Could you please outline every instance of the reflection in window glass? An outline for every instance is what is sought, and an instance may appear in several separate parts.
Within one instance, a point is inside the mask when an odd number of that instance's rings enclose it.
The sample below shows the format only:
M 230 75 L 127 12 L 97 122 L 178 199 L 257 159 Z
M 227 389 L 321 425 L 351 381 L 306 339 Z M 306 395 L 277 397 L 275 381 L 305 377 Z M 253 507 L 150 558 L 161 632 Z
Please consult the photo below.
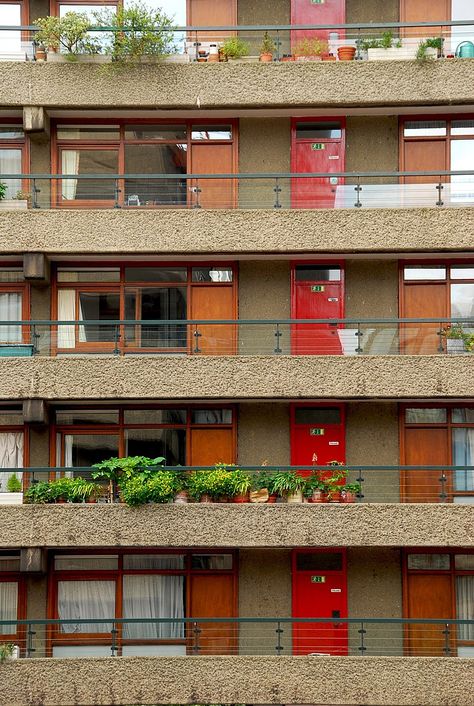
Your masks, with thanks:
M 450 554 L 441 554 L 429 553 L 425 554 L 419 553 L 421 554 L 410 554 L 408 557 L 408 569 L 431 570 L 450 570 Z
M 295 277 L 296 281 L 341 281 L 341 269 L 338 265 L 333 267 L 329 266 L 303 265 L 297 265 L 295 269 Z
M 474 408 L 456 408 L 452 410 L 452 423 L 474 423 Z
M 119 140 L 120 136 L 120 130 L 118 125 L 57 125 L 57 139 L 62 140 Z
M 341 123 L 336 121 L 332 122 L 299 122 L 296 126 L 296 137 L 302 139 L 334 139 L 341 138 L 342 134 Z
M 191 564 L 191 569 L 212 570 L 232 570 L 232 561 L 233 559 L 232 554 L 196 554 L 192 555 Z
M 474 575 L 468 576 L 456 576 L 456 617 L 460 620 L 474 620 Z M 457 636 L 459 640 L 474 641 L 474 623 L 472 624 L 460 624 L 458 627 L 458 634 Z
M 231 268 L 219 267 L 192 267 L 192 282 L 232 282 L 233 278 L 233 273 Z
M 17 554 L 11 553 L 13 554 L 7 554 L 0 556 L 0 572 L 15 572 L 20 571 L 20 556 Z
M 61 167 L 63 175 L 71 175 L 118 174 L 118 151 L 114 149 L 109 150 L 97 149 L 99 150 L 83 149 L 78 150 L 62 149 L 61 154 Z M 62 199 L 67 200 L 115 200 L 115 180 L 101 179 L 92 179 L 69 179 L 61 181 Z
M 14 126 L 0 125 L 0 140 L 24 140 L 24 134 L 23 129 L 19 126 Z M 0 4 L 0 18 L 1 16 L 1 12 L 2 4 Z
M 231 125 L 194 125 L 192 129 L 192 140 L 228 140 L 232 139 L 232 129 Z
M 404 269 L 404 278 L 406 281 L 429 280 L 442 280 L 446 279 L 446 273 L 447 271 L 445 266 L 431 266 L 428 265 L 424 266 L 406 266 Z
M 73 571 L 82 570 L 91 571 L 114 570 L 118 569 L 118 555 L 55 555 L 54 566 L 56 571 L 68 570 Z
M 451 284 L 451 316 L 453 319 L 458 318 L 463 318 L 474 317 L 474 284 L 465 283 L 463 284 Z
M 123 557 L 123 566 L 124 570 L 164 570 L 168 569 L 175 570 L 185 569 L 185 556 L 181 555 L 139 554 L 125 554 Z
M 0 174 L 22 174 L 22 151 L 19 149 L 0 148 Z M 21 191 L 21 179 L 7 179 L 3 176 L 1 180 L 6 186 L 6 191 L 5 198 L 10 199 L 15 198 L 18 192 Z
M 341 424 L 341 412 L 339 408 L 329 408 L 317 407 L 313 408 L 309 407 L 303 407 L 295 409 L 295 424 Z
M 470 554 L 459 554 L 455 555 L 455 568 L 459 570 L 474 570 L 474 553 Z
M 129 174 L 149 174 L 153 175 L 168 174 L 183 175 L 187 173 L 187 145 L 183 144 L 147 144 L 125 144 L 125 172 Z M 187 195 L 187 183 L 185 179 L 146 179 L 125 179 L 125 204 L 130 206 L 155 205 L 159 204 L 182 205 L 186 203 Z
M 125 431 L 125 456 L 145 455 L 151 458 L 160 457 L 164 457 L 168 466 L 185 465 L 186 457 L 186 429 L 173 429 L 165 428 L 163 429 L 129 429 Z
M 78 270 L 67 268 L 59 268 L 57 272 L 57 282 L 120 282 L 120 270 L 117 268 L 109 268 L 100 270 L 94 269 L 82 268 Z
M 474 120 L 453 120 L 451 127 L 451 135 L 474 135 Z
M 474 466 L 474 428 L 453 428 L 452 433 L 453 457 L 453 464 L 457 466 Z M 474 470 L 464 469 L 459 469 L 454 472 L 454 485 L 456 491 L 474 491 Z
M 192 415 L 192 423 L 197 424 L 232 424 L 232 410 L 228 409 L 205 409 L 203 410 L 193 410 Z
M 187 282 L 187 268 L 185 267 L 170 268 L 164 267 L 125 267 L 125 281 L 128 282 Z
M 447 421 L 447 410 L 439 408 L 411 408 L 405 410 L 405 418 L 407 423 L 443 423 Z
M 343 560 L 341 552 L 312 552 L 302 553 L 298 552 L 296 556 L 296 569 L 302 571 L 341 571 L 343 567 Z
M 439 121 L 433 120 L 431 121 L 406 121 L 404 124 L 404 136 L 409 137 L 442 136 L 446 136 L 447 132 L 447 125 L 446 121 Z
M 125 289 L 125 319 L 140 321 L 167 321 L 186 320 L 187 314 L 187 289 L 179 287 L 157 287 L 155 288 L 141 288 L 134 290 Z M 185 324 L 168 324 L 152 323 L 147 325 L 139 324 L 127 326 L 125 332 L 125 345 L 147 347 L 183 348 L 187 346 L 187 329 Z
M 119 412 L 112 410 L 65 410 L 56 412 L 56 420 L 57 424 L 86 424 L 90 425 L 101 424 L 117 424 L 119 421 Z
M 127 424 L 185 424 L 187 415 L 186 410 L 172 409 L 142 409 L 138 410 L 124 410 L 124 422 Z
M 87 321 L 116 321 L 120 319 L 120 295 L 117 293 L 97 292 L 79 292 L 79 315 L 77 319 Z M 107 342 L 115 342 L 116 338 L 116 326 L 110 325 L 90 324 L 90 325 L 79 325 L 79 343 Z M 64 289 L 60 294 L 64 293 Z
M 452 267 L 451 268 L 450 273 L 451 279 L 457 280 L 468 279 L 474 279 L 474 267 L 467 265 L 457 265 Z
M 114 434 L 67 434 L 63 436 L 64 444 L 64 467 L 89 467 L 96 463 L 100 462 L 111 457 L 117 457 L 119 444 L 118 435 Z
M 138 140 L 142 141 L 151 140 L 169 140 L 186 141 L 187 137 L 187 132 L 186 125 L 148 125 L 145 124 L 141 125 L 127 125 L 125 128 L 125 140 Z
M 23 268 L 14 268 L 4 269 L 0 268 L 0 282 L 20 282 L 24 280 Z

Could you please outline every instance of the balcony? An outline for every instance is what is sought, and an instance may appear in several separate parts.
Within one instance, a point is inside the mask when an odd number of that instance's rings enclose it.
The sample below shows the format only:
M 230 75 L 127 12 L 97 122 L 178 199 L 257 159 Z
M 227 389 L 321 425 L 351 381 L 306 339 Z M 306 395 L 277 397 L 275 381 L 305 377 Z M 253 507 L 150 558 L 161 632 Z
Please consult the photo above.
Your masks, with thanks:
M 332 619 L 250 618 L 200 619 L 113 620 L 102 626 L 102 637 L 93 649 L 73 647 L 78 635 L 68 636 L 68 621 L 29 620 L 20 622 L 18 646 L 24 659 L 8 659 L 2 666 L 1 704 L 29 704 L 32 700 L 69 706 L 73 692 L 75 704 L 103 704 L 217 702 L 269 703 L 272 699 L 289 704 L 316 703 L 328 705 L 343 701 L 354 704 L 419 706 L 425 703 L 436 706 L 451 702 L 463 706 L 470 705 L 471 660 L 459 656 L 454 639 L 457 630 L 472 629 L 473 620 L 337 619 L 337 623 Z M 139 631 L 147 625 L 154 631 L 171 622 L 188 635 L 175 646 L 174 656 L 149 656 L 161 651 L 159 645 L 133 645 L 122 636 L 132 627 Z M 59 628 L 62 646 L 52 647 L 47 635 Z M 81 630 L 81 625 L 100 621 L 75 619 L 73 624 Z M 128 658 L 126 654 L 147 654 L 147 659 Z M 91 659 L 90 654 L 103 657 Z

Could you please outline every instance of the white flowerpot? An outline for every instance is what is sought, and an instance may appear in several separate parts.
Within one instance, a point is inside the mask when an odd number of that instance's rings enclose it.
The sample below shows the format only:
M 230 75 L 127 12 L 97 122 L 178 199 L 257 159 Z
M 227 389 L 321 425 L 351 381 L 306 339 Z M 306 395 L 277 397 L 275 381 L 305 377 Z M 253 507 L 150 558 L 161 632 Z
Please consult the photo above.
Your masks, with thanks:
M 0 200 L 0 210 L 26 210 L 28 205 L 27 200 L 10 199 Z
M 303 501 L 303 492 L 301 491 L 297 491 L 297 492 L 289 494 L 288 494 L 286 499 L 287 503 L 292 504 L 302 503 Z
M 463 354 L 466 352 L 464 342 L 462 339 L 447 339 L 447 354 Z
M 0 505 L 17 505 L 23 503 L 23 493 L 19 492 L 20 493 L 0 492 Z
M 388 49 L 378 48 L 369 48 L 367 52 L 369 60 L 412 60 L 416 58 L 417 46 L 403 46 L 401 47 L 393 47 Z

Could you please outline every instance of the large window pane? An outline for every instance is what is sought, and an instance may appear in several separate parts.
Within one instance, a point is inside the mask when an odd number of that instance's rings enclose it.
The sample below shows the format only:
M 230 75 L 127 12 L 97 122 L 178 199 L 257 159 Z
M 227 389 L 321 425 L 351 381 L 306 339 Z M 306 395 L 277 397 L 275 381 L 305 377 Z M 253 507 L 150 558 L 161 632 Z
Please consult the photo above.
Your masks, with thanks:
M 98 581 L 58 581 L 58 617 L 62 620 L 95 620 L 103 618 L 115 618 L 115 581 Z M 82 634 L 87 633 L 106 633 L 112 631 L 113 623 L 94 623 L 70 623 L 61 625 L 60 629 L 62 633 Z
M 113 293 L 80 292 L 79 297 L 79 320 L 90 321 L 116 321 L 120 319 L 120 295 Z M 113 325 L 92 324 L 79 327 L 79 342 L 83 343 L 106 342 L 115 342 L 117 339 L 117 327 Z
M 125 575 L 123 579 L 123 618 L 168 618 L 183 619 L 185 614 L 185 595 L 184 591 L 185 581 L 183 576 L 149 575 Z M 128 639 L 175 639 L 184 638 L 184 624 L 177 622 L 170 623 L 123 623 L 123 638 Z
M 453 463 L 457 466 L 474 466 L 474 428 L 456 428 L 452 430 L 453 440 Z M 455 491 L 474 491 L 474 470 L 456 470 L 454 482 Z
M 468 283 L 461 284 L 451 284 L 451 315 L 452 319 L 473 317 L 474 322 L 474 284 Z
M 22 321 L 22 296 L 21 292 L 0 292 L 0 321 L 3 323 L 0 326 L 0 343 L 18 343 L 22 342 L 22 326 L 13 324 L 4 325 L 4 322 Z
M 451 170 L 455 171 L 460 170 L 462 171 L 471 170 L 474 162 L 474 138 L 463 140 L 455 140 L 451 141 Z M 474 177 L 471 175 L 452 175 L 451 182 L 452 201 L 466 203 L 474 203 Z
M 456 576 L 456 615 L 457 619 L 474 620 L 474 575 L 472 576 Z M 458 640 L 465 640 L 474 641 L 474 624 L 458 625 Z
M 125 291 L 125 319 L 146 321 L 187 320 L 187 290 L 183 288 L 171 287 L 163 287 L 159 288 L 143 288 Z M 135 325 L 126 327 L 126 344 L 135 346 L 161 348 L 185 348 L 187 344 L 187 334 L 186 325 L 174 324 L 152 324 L 150 325 Z
M 148 174 L 152 175 L 173 174 L 187 174 L 187 145 L 183 144 L 170 145 L 158 144 L 145 144 L 141 145 L 125 144 L 125 173 L 130 174 Z M 186 205 L 187 184 L 185 179 L 145 179 L 126 179 L 125 184 L 125 204 L 131 206 L 161 205 Z
M 125 128 L 125 140 L 141 140 L 139 141 L 150 140 L 185 141 L 187 138 L 187 132 L 186 125 L 147 125 L 127 125 Z
M 125 431 L 125 455 L 130 456 L 143 455 L 152 458 L 163 456 L 166 460 L 166 464 L 170 466 L 181 465 L 185 465 L 186 459 L 186 429 L 166 429 L 146 430 L 134 429 Z
M 97 149 L 99 150 L 85 149 L 77 150 L 63 149 L 61 153 L 61 159 L 62 175 L 118 174 L 118 151 L 113 149 L 109 150 Z M 115 181 L 106 179 L 74 179 L 62 180 L 62 200 L 79 200 L 90 201 L 115 200 Z
M 20 31 L 15 31 L 1 31 L 0 57 L 7 59 L 21 58 L 22 52 L 21 39 L 21 35 Z M 21 3 L 0 3 L 0 25 L 15 26 L 19 26 L 22 24 L 21 19 Z
M 15 468 L 23 468 L 24 436 L 23 432 L 8 432 L 6 433 L 0 433 L 0 493 L 4 492 L 8 492 L 8 480 L 13 474 L 10 472 L 2 471 L 2 469 Z M 16 476 L 21 481 L 22 477 L 22 473 L 17 471 Z
M 20 149 L 0 148 L 0 174 L 22 174 L 22 153 Z M 21 179 L 7 179 L 2 176 L 2 182 L 7 186 L 5 198 L 10 199 L 15 198 L 18 192 L 21 191 Z M 0 9 L 2 6 L 0 3 Z
M 0 582 L 0 620 L 16 620 L 18 616 L 17 614 L 18 598 L 18 586 L 17 582 Z M 16 633 L 17 629 L 15 625 L 0 625 L 0 635 L 4 635 Z
M 83 435 L 75 434 L 64 435 L 64 465 L 67 467 L 89 467 L 96 463 L 112 457 L 118 456 L 118 436 L 114 434 L 85 434 Z

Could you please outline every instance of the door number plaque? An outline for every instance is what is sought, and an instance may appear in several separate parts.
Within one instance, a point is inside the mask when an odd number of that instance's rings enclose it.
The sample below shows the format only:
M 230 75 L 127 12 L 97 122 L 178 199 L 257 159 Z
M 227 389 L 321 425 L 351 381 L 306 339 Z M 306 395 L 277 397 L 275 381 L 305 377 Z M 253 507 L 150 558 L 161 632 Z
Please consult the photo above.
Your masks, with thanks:
M 317 575 L 313 575 L 312 577 L 311 575 L 311 583 L 325 583 L 326 581 L 326 576 Z
M 313 436 L 320 436 L 324 435 L 325 431 L 324 428 L 310 428 L 310 435 Z

